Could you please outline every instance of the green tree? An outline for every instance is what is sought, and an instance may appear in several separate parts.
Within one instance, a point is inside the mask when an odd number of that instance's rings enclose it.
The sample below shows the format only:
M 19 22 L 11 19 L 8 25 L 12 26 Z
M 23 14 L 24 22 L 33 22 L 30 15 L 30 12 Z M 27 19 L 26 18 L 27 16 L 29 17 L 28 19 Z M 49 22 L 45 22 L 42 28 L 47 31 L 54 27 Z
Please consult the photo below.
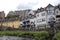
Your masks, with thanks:
M 10 11 L 7 16 L 7 18 L 19 17 L 17 16 L 19 15 L 15 15 L 13 11 Z

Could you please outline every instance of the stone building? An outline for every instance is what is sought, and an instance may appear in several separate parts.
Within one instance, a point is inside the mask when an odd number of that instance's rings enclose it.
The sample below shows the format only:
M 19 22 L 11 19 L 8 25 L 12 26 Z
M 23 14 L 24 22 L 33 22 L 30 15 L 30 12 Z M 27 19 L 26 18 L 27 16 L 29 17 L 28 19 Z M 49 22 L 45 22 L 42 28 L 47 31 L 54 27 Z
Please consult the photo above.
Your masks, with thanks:
M 28 13 L 29 13 L 30 9 L 26 10 L 21 10 L 17 11 L 19 10 L 15 11 L 14 10 L 14 15 L 18 15 L 20 20 L 22 20 L 20 21 L 24 20 Z

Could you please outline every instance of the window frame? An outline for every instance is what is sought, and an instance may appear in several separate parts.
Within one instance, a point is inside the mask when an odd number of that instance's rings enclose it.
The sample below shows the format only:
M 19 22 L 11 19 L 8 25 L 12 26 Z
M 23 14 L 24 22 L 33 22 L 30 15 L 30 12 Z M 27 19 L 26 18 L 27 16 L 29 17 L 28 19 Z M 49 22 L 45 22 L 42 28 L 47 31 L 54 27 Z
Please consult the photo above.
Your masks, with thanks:
M 54 11 L 55 10 L 48 10 L 48 15 L 55 14 Z
M 43 16 L 45 16 L 45 13 L 40 14 Z

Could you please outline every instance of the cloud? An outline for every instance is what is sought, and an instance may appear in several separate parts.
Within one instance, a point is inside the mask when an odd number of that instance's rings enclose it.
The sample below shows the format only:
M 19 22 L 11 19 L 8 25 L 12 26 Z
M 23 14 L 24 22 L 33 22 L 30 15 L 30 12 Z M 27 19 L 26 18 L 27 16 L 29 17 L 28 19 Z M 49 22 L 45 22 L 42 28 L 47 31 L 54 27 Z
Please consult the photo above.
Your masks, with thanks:
M 53 5 L 56 5 L 60 3 L 60 1 L 58 0 L 22 0 L 20 4 L 18 5 L 17 9 L 21 9 L 19 10 L 24 9 L 36 9 L 42 7 L 46 7 L 49 3 Z
M 32 0 L 25 0 L 26 2 L 26 4 L 23 0 L 18 6 L 17 9 L 21 9 L 19 10 L 24 9 L 34 9 L 32 8 L 38 4 L 38 1 L 36 0 L 30 1 Z
M 36 9 L 42 7 L 46 7 L 49 3 L 53 5 L 56 5 L 60 3 L 60 0 L 0 0 L 0 11 L 4 10 L 7 16 L 8 11 L 13 10 L 14 10 L 21 9 L 19 10 L 24 9 Z
M 22 9 L 33 9 L 33 7 L 37 4 L 31 3 L 27 3 L 29 4 L 20 4 L 17 8 L 21 10 Z

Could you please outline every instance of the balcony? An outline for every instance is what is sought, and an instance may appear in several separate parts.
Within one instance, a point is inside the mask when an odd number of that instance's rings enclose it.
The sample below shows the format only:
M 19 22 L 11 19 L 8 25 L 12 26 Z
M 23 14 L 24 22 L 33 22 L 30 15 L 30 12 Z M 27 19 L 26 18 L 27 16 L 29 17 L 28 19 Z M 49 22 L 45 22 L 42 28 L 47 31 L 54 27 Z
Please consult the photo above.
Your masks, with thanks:
M 59 24 L 60 24 L 60 15 L 56 15 L 56 23 Z
M 56 15 L 56 18 L 60 18 L 60 15 Z
M 56 18 L 56 24 L 60 24 L 60 18 Z

